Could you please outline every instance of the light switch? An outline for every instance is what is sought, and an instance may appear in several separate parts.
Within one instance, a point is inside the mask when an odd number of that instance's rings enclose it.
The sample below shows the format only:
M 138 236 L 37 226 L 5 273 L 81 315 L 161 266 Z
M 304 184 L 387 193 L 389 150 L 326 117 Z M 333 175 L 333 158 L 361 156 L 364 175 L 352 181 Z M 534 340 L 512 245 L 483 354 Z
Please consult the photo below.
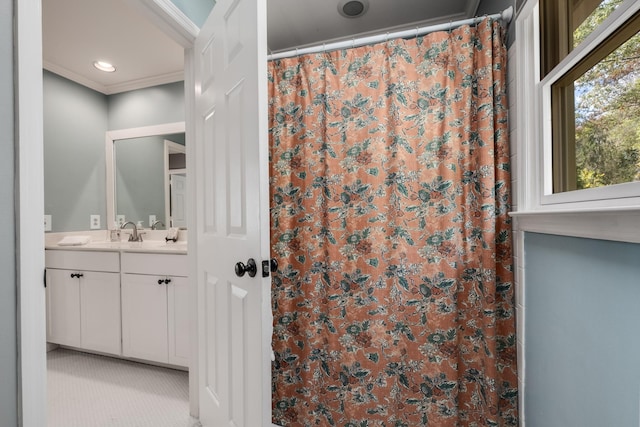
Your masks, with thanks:
M 100 219 L 100 215 L 90 215 L 90 229 L 99 229 L 101 228 Z
M 149 215 L 149 227 L 153 226 L 153 224 L 156 220 L 156 215 Z
M 122 226 L 126 221 L 125 215 L 117 215 L 116 218 L 116 222 L 118 227 L 122 227 Z
M 51 231 L 52 229 L 52 216 L 50 215 L 44 215 L 44 231 Z

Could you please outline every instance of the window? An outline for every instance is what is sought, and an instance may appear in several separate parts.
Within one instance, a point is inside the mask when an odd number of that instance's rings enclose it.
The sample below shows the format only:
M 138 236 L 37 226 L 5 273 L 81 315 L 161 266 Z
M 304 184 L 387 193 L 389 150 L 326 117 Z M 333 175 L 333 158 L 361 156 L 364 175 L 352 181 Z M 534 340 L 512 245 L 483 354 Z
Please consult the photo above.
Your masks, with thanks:
M 640 243 L 640 176 L 640 83 L 638 79 L 640 72 L 640 0 L 526 0 L 517 14 L 514 49 L 509 65 L 514 79 L 510 87 L 510 95 L 515 96 L 512 132 L 514 136 L 514 215 L 517 230 Z
M 640 181 L 640 12 L 631 15 L 597 43 L 592 40 L 610 26 L 609 18 L 624 1 L 620 0 L 542 0 L 540 5 L 541 75 L 550 81 L 550 105 L 542 107 L 550 110 L 551 126 L 552 193 L 560 193 Z M 574 62 L 566 72 L 563 67 L 570 59 Z M 572 51 L 579 48 L 582 52 L 569 58 Z M 591 42 L 587 47 L 581 47 L 589 38 Z
M 541 59 L 542 71 L 542 77 L 546 76 L 549 72 L 589 35 L 621 4 L 624 0 L 543 0 L 540 5 L 541 23 L 541 40 L 544 47 Z

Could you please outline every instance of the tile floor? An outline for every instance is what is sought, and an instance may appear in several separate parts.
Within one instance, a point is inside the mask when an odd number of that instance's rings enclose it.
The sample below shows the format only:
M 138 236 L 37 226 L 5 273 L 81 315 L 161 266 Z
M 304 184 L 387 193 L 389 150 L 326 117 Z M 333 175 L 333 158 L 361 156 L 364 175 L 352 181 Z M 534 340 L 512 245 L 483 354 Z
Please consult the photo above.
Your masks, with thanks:
M 199 425 L 189 414 L 188 387 L 188 372 L 163 368 L 64 349 L 56 349 L 47 354 L 48 427 L 194 427 Z

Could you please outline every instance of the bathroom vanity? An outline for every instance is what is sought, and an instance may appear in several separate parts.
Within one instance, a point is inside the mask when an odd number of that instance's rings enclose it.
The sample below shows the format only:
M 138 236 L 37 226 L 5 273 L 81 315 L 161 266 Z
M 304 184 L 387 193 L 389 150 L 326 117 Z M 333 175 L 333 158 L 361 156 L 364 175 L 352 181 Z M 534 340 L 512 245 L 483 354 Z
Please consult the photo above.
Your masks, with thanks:
M 181 367 L 188 367 L 189 350 L 188 267 L 186 252 L 186 244 L 160 241 L 138 242 L 116 242 L 99 241 L 80 246 L 59 246 L 49 242 L 45 244 L 45 268 L 47 323 L 47 342 L 54 344 L 109 355 Z

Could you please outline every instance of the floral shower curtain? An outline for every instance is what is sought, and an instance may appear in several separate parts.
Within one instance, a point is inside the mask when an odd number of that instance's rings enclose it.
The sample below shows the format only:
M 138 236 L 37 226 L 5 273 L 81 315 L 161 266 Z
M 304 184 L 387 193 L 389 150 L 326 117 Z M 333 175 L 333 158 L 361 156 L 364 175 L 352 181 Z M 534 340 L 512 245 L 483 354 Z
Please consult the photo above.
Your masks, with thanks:
M 517 426 L 517 389 L 514 296 L 509 208 L 510 186 L 505 69 L 506 56 L 501 25 L 487 18 L 478 24 L 409 40 L 394 40 L 381 44 L 270 62 L 271 252 L 281 265 L 273 280 L 274 337 L 273 398 L 274 423 L 285 426 Z

